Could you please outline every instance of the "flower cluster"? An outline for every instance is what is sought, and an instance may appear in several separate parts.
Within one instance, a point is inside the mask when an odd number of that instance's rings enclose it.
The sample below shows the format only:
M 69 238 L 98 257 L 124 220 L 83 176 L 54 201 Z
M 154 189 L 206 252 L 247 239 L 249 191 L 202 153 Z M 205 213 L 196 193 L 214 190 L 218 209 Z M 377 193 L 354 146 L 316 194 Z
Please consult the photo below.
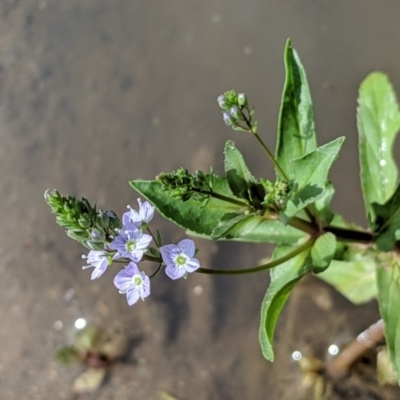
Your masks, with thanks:
M 84 269 L 94 267 L 91 276 L 92 281 L 103 275 L 109 266 L 116 260 L 126 261 L 128 265 L 118 272 L 114 279 L 114 285 L 119 289 L 120 293 L 125 294 L 129 305 L 135 304 L 139 299 L 143 300 L 150 295 L 150 277 L 144 272 L 139 270 L 138 263 L 143 260 L 146 253 L 150 252 L 149 245 L 154 240 L 148 225 L 153 218 L 155 209 L 149 202 L 138 199 L 139 211 L 128 206 L 129 211 L 122 215 L 122 227 L 114 231 L 118 234 L 108 242 L 97 229 L 93 234 L 99 241 L 103 241 L 103 250 L 91 250 L 87 256 L 81 256 L 88 261 Z M 182 277 L 186 278 L 188 273 L 193 272 L 200 267 L 200 263 L 194 256 L 196 251 L 194 241 L 187 239 L 180 241 L 177 245 L 173 244 L 162 246 L 160 242 L 154 239 L 159 250 L 152 249 L 152 254 L 156 253 L 158 257 L 148 255 L 147 258 L 156 261 L 165 266 L 166 275 L 174 280 Z M 146 229 L 150 234 L 144 233 Z
M 248 105 L 247 96 L 243 93 L 238 94 L 233 90 L 226 92 L 222 95 L 218 96 L 217 101 L 221 109 L 222 109 L 223 119 L 226 125 L 231 126 L 234 130 L 241 131 L 251 132 L 255 133 L 257 128 L 257 123 L 252 124 L 251 120 L 254 113 L 254 109 L 250 110 Z

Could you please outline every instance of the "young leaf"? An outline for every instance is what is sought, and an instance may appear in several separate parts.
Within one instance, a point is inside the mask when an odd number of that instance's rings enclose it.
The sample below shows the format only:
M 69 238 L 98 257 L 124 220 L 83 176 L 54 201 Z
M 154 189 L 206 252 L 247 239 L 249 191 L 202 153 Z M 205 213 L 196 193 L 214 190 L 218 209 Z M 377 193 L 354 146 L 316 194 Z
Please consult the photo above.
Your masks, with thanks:
M 332 286 L 345 297 L 354 304 L 358 305 L 369 301 L 377 297 L 376 270 L 376 263 L 370 258 L 366 257 L 353 261 L 343 261 L 333 260 L 328 269 L 316 276 Z
M 395 244 L 400 238 L 400 182 L 394 193 L 385 204 L 372 203 L 371 206 L 375 217 L 374 230 L 378 235 L 375 242 L 381 251 L 388 251 L 392 250 Z
M 286 76 L 282 98 L 278 126 L 278 135 L 275 156 L 277 162 L 286 173 L 290 179 L 295 175 L 291 165 L 292 159 L 298 159 L 310 152 L 315 150 L 317 146 L 312 102 L 305 71 L 297 53 L 293 48 L 290 40 L 287 40 L 284 56 Z M 276 171 L 278 177 L 280 171 Z
M 263 243 L 290 244 L 296 244 L 300 239 L 305 237 L 305 234 L 301 231 L 283 223 L 277 220 L 265 220 L 258 216 L 253 216 L 253 219 L 249 221 L 249 224 L 256 225 L 251 231 L 245 226 L 236 227 L 230 231 L 228 238 L 231 238 L 236 240 L 248 242 Z M 261 220 L 260 224 L 256 223 Z
M 312 269 L 309 259 L 310 247 L 295 257 L 271 270 L 271 281 L 262 303 L 261 314 L 261 320 L 259 334 L 259 339 L 264 357 L 270 361 L 274 361 L 273 342 L 273 337 L 278 318 L 292 290 L 301 278 Z M 275 259 L 282 257 L 289 252 L 293 251 L 293 247 L 285 245 L 279 245 L 275 250 L 272 258 Z
M 233 238 L 232 233 L 236 230 L 237 233 L 240 228 L 241 235 L 245 235 L 249 233 L 259 225 L 262 221 L 262 219 L 252 215 L 247 215 L 243 213 L 239 214 L 235 213 L 230 213 L 225 215 L 220 221 L 218 225 L 212 232 L 212 239 L 229 238 Z
M 332 200 L 335 190 L 331 182 L 327 181 L 325 185 L 324 195 L 315 202 L 311 207 L 312 213 L 316 218 L 318 222 L 325 226 L 329 225 L 332 221 L 335 216 L 331 210 L 331 204 Z
M 301 158 L 292 161 L 291 166 L 294 177 L 294 187 L 292 191 L 284 213 L 286 217 L 291 217 L 311 203 L 316 201 L 324 195 L 326 183 L 329 171 L 334 161 L 337 157 L 345 137 L 340 137 L 326 144 L 307 154 Z
M 248 169 L 246 165 L 243 157 L 239 150 L 237 149 L 232 141 L 227 141 L 224 150 L 225 158 L 224 162 L 226 175 L 230 188 L 235 196 L 247 200 L 251 205 L 259 206 L 265 197 L 265 191 L 263 187 L 253 176 Z
M 225 170 L 229 185 L 233 193 L 238 197 L 242 197 L 246 194 L 250 184 L 255 184 L 256 180 L 253 176 L 248 169 L 246 165 L 243 157 L 239 150 L 235 147 L 234 142 L 230 140 L 226 142 L 224 152 L 225 157 L 224 162 Z
M 328 268 L 335 254 L 336 246 L 336 237 L 331 233 L 327 232 L 320 236 L 315 242 L 311 250 L 311 257 L 313 269 L 313 273 L 318 273 L 322 272 Z
M 392 194 L 396 185 L 398 172 L 393 155 L 393 145 L 397 134 L 400 128 L 400 113 L 395 94 L 389 80 L 383 73 L 376 72 L 371 74 L 362 82 L 359 92 L 357 115 L 357 122 L 359 134 L 361 181 L 365 205 L 371 226 L 375 219 L 372 203 L 384 204 Z
M 210 236 L 213 230 L 219 223 L 222 217 L 229 212 L 237 212 L 241 207 L 237 205 L 211 197 L 204 206 L 194 199 L 190 199 L 185 202 L 172 197 L 168 191 L 163 191 L 161 184 L 156 181 L 135 180 L 130 182 L 131 186 L 145 198 L 153 204 L 161 215 L 183 228 L 191 231 L 195 233 Z M 228 197 L 235 198 L 229 187 L 227 180 L 214 174 L 213 179 L 213 191 Z
M 389 350 L 390 357 L 399 380 L 400 381 L 400 326 L 400 291 L 399 260 L 392 260 L 390 265 L 386 265 L 383 267 L 378 267 L 377 272 L 378 298 L 380 313 L 384 321 L 386 342 Z

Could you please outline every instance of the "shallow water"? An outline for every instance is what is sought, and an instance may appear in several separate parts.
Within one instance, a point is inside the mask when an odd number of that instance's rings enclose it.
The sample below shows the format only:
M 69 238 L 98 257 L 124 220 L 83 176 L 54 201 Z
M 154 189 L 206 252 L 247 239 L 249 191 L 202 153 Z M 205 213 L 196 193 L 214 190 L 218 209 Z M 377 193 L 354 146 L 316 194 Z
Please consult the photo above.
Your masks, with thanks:
M 336 185 L 335 210 L 363 225 L 365 220 L 360 192 L 355 111 L 358 85 L 368 72 L 379 69 L 388 73 L 399 93 L 398 2 L 365 0 L 341 1 L 220 1 L 185 2 L 180 0 L 136 2 L 126 0 L 34 1 L 4 0 L 0 5 L 0 149 L 2 214 L 0 280 L 0 399 L 74 399 L 70 384 L 80 371 L 79 367 L 63 368 L 53 361 L 53 352 L 72 338 L 74 322 L 79 316 L 102 327 L 117 326 L 135 341 L 124 364 L 115 367 L 105 385 L 95 394 L 84 395 L 81 399 L 158 399 L 161 389 L 181 399 L 291 399 L 301 386 L 298 365 L 290 359 L 294 350 L 325 357 L 330 343 L 344 343 L 378 318 L 376 303 L 356 308 L 314 278 L 306 279 L 294 293 L 277 330 L 277 363 L 269 364 L 261 356 L 257 338 L 260 303 L 268 283 L 268 275 L 241 277 L 213 277 L 194 275 L 184 282 L 172 282 L 160 275 L 153 283 L 152 296 L 144 303 L 130 309 L 111 283 L 115 271 L 108 271 L 102 279 L 90 283 L 90 272 L 80 270 L 82 249 L 67 238 L 56 225 L 42 197 L 45 189 L 55 187 L 62 192 L 88 197 L 100 206 L 123 212 L 127 203 L 135 205 L 137 196 L 126 183 L 133 178 L 153 178 L 157 173 L 180 167 L 222 170 L 222 150 L 225 141 L 231 137 L 246 156 L 256 176 L 272 176 L 272 169 L 254 141 L 223 126 L 215 98 L 230 88 L 246 92 L 255 107 L 262 137 L 273 148 L 275 141 L 276 123 L 284 75 L 282 55 L 286 37 L 291 37 L 306 66 L 315 104 L 318 135 L 321 144 L 344 134 L 347 138 L 330 178 Z M 272 248 L 234 243 L 197 242 L 203 266 L 251 266 L 270 253 Z M 181 238 L 185 233 L 158 218 L 155 224 L 171 241 Z

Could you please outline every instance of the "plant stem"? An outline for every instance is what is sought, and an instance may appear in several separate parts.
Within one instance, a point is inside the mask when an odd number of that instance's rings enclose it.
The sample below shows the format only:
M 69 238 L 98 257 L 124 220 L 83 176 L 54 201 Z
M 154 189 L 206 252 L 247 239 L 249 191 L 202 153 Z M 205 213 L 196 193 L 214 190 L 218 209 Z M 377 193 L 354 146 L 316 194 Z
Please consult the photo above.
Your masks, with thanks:
M 285 180 L 289 180 L 288 176 L 286 174 L 275 159 L 273 155 L 265 144 L 262 140 L 257 133 L 252 131 L 252 133 L 253 135 L 264 150 L 271 161 L 275 167 L 279 172 Z
M 319 232 L 318 228 L 313 224 L 307 221 L 297 217 L 292 217 L 288 222 L 287 224 L 295 228 L 307 233 L 311 235 L 315 235 Z
M 363 332 L 354 340 L 336 357 L 329 362 L 326 367 L 326 372 L 329 377 L 333 379 L 337 379 L 345 377 L 352 365 L 368 350 L 375 347 L 384 337 L 384 321 L 381 319 L 371 326 Z
M 313 245 L 316 239 L 315 238 L 311 238 L 300 246 L 279 259 L 274 260 L 270 262 L 256 267 L 244 269 L 236 270 L 222 270 L 218 269 L 198 268 L 195 272 L 207 274 L 230 275 L 240 275 L 254 273 L 263 271 L 269 269 L 273 268 L 289 260 L 298 255 Z
M 148 232 L 152 237 L 157 247 L 159 247 L 159 243 L 158 243 L 156 238 L 150 229 L 148 225 L 147 226 L 146 228 Z
M 323 228 L 324 231 L 333 233 L 336 237 L 336 239 L 340 241 L 351 242 L 365 243 L 369 244 L 373 242 L 373 235 L 369 232 L 353 230 L 336 227 L 332 226 L 328 226 Z
M 162 262 L 161 262 L 154 273 L 150 275 L 149 276 L 150 279 L 156 276 L 160 271 L 162 267 Z

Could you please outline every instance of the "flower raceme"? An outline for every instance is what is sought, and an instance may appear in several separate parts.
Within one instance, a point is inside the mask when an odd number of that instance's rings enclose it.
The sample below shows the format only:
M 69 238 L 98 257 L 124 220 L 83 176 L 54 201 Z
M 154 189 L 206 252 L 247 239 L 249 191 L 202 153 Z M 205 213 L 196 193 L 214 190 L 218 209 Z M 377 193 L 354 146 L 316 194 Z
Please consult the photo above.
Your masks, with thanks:
M 99 211 L 97 216 L 98 224 L 92 227 L 89 233 L 92 241 L 86 245 L 91 249 L 88 255 L 81 256 L 86 260 L 87 265 L 83 266 L 83 269 L 94 268 L 91 275 L 92 281 L 102 276 L 110 265 L 117 259 L 124 259 L 128 265 L 118 272 L 113 281 L 115 286 L 119 289 L 120 293 L 126 294 L 127 301 L 130 306 L 137 303 L 139 299 L 143 300 L 150 295 L 150 278 L 145 272 L 140 270 L 138 266 L 153 239 L 153 235 L 147 234 L 144 230 L 150 231 L 148 225 L 154 217 L 155 209 L 149 202 L 138 199 L 139 210 L 135 210 L 128 206 L 129 211 L 124 213 L 122 217 L 122 228 L 107 231 L 104 226 L 108 227 L 110 219 L 118 219 L 115 213 Z M 176 244 L 170 244 L 161 246 L 156 242 L 160 255 L 154 259 L 164 266 L 166 275 L 172 279 L 186 278 L 188 274 L 197 270 L 200 266 L 200 262 L 195 257 L 196 249 L 193 240 L 185 239 Z M 116 237 L 113 232 L 117 232 Z

